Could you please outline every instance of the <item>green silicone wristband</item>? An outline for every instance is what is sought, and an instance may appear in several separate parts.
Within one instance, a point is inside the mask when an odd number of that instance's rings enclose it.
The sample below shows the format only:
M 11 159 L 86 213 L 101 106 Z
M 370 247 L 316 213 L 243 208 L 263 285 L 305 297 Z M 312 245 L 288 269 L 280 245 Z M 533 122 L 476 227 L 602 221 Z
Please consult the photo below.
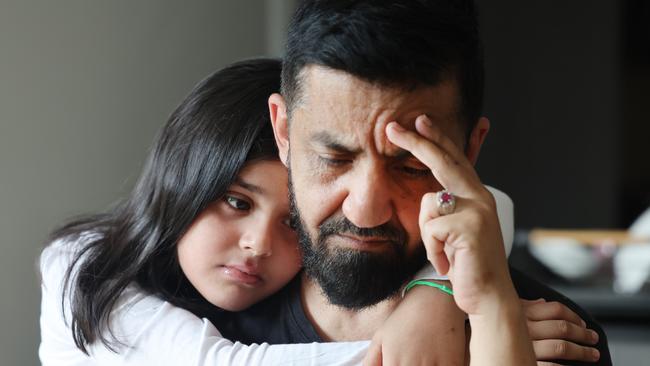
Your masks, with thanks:
M 453 296 L 453 290 L 448 287 L 444 285 L 438 284 L 439 283 L 423 280 L 413 280 L 406 285 L 405 292 L 407 292 L 408 291 L 415 286 L 419 285 L 423 285 L 435 288 L 443 292 Z

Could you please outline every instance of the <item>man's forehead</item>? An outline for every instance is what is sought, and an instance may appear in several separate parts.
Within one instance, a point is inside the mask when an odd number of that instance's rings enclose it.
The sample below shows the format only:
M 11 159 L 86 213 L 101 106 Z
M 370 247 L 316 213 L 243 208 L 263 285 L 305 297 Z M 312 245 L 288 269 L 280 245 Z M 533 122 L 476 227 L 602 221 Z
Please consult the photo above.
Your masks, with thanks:
M 296 110 L 294 115 L 300 122 L 311 142 L 335 142 L 353 148 L 365 148 L 371 145 L 381 153 L 392 156 L 406 154 L 388 141 L 385 132 L 387 124 L 394 121 L 399 123 L 408 129 L 414 130 L 415 120 L 419 115 L 426 114 L 434 124 L 440 125 L 443 130 L 458 129 L 457 96 L 455 82 L 445 82 L 433 87 L 423 87 L 410 90 L 389 87 L 367 82 L 345 72 L 319 66 L 306 66 L 303 72 L 302 101 Z
M 337 130 L 326 130 L 322 129 L 313 131 L 308 138 L 309 142 L 313 147 L 326 149 L 332 151 L 343 153 L 356 154 L 361 153 L 365 148 L 364 144 L 357 141 L 350 135 Z M 388 142 L 384 148 L 379 152 L 387 157 L 398 159 L 405 159 L 413 157 L 411 153 Z M 377 142 L 375 146 L 379 145 Z
M 437 86 L 413 86 L 409 84 L 402 87 L 397 85 L 391 86 L 370 82 L 343 71 L 316 65 L 308 65 L 302 69 L 300 78 L 301 84 L 302 104 L 309 108 L 318 107 L 329 107 L 333 103 L 345 101 L 347 106 L 355 109 L 391 111 L 409 117 L 415 118 L 414 112 L 418 109 L 422 112 L 427 112 L 434 117 L 451 117 L 450 114 L 456 114 L 458 105 L 457 100 L 457 86 L 454 80 L 441 81 Z

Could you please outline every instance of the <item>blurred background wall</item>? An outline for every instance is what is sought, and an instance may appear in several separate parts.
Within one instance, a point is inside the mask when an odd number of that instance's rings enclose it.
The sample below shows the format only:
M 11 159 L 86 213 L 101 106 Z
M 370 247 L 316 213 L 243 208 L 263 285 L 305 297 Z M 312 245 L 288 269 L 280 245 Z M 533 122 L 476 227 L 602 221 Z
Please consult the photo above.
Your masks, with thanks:
M 127 1 L 62 0 L 58 1 L 0 0 L 0 321 L 0 365 L 37 365 L 39 294 L 35 263 L 49 231 L 71 216 L 101 210 L 130 191 L 154 135 L 174 107 L 197 81 L 217 68 L 244 57 L 281 54 L 287 20 L 295 0 Z M 507 1 L 503 0 L 477 0 L 486 50 L 487 89 L 485 109 L 494 125 L 477 167 L 485 181 L 503 189 L 515 199 L 517 227 L 625 227 L 650 201 L 647 137 L 650 133 L 644 108 L 648 103 L 650 20 L 644 0 Z M 633 336 L 633 341 L 646 348 L 650 343 L 648 336 Z M 627 343 L 624 338 L 616 346 L 622 358 Z
M 517 204 L 517 227 L 613 227 L 619 224 L 620 206 L 618 194 L 621 186 L 620 175 L 622 121 L 621 110 L 621 72 L 619 4 L 615 1 L 498 1 L 479 1 L 482 18 L 482 34 L 486 49 L 486 87 L 485 113 L 492 121 L 493 127 L 481 158 L 479 170 L 483 179 L 509 193 Z
M 650 206 L 650 151 L 647 147 L 650 134 L 650 120 L 644 110 L 650 100 L 647 88 L 650 72 L 650 4 L 643 0 L 618 0 L 534 1 L 477 0 L 480 12 L 481 29 L 486 51 L 486 85 L 485 114 L 491 118 L 493 128 L 488 137 L 478 168 L 483 180 L 503 189 L 513 197 L 517 208 L 517 226 L 521 228 L 545 227 L 564 228 L 625 228 L 644 210 Z

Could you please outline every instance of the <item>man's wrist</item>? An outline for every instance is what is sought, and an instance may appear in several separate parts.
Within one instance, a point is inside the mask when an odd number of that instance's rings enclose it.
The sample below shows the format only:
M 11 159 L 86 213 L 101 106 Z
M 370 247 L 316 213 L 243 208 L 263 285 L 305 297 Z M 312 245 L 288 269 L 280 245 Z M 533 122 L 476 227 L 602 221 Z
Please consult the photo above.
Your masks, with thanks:
M 411 289 L 417 286 L 422 286 L 429 287 L 436 290 L 444 293 L 448 295 L 453 296 L 453 291 L 451 287 L 451 283 L 448 281 L 440 281 L 424 279 L 417 279 L 409 282 L 405 287 L 403 293 L 403 297 Z
M 453 296 L 451 296 L 435 289 L 425 286 L 415 286 L 407 292 L 402 300 L 403 303 L 419 304 L 423 306 L 423 308 L 430 309 L 431 306 L 436 306 L 444 304 L 453 303 L 455 308 L 456 308 Z M 444 285 L 451 285 L 446 281 L 434 281 Z

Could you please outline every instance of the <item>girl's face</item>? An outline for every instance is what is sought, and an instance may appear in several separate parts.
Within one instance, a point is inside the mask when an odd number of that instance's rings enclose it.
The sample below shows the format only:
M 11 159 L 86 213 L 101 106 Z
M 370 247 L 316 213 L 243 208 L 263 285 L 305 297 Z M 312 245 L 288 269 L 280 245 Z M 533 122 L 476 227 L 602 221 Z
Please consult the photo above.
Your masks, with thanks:
M 212 304 L 225 310 L 234 311 L 242 310 L 279 290 L 299 271 L 301 259 L 297 244 L 297 236 L 289 226 L 289 210 L 286 168 L 278 161 L 258 161 L 247 164 L 241 171 L 236 181 L 222 198 L 214 202 L 198 215 L 178 244 L 178 256 L 181 268 L 194 287 Z

